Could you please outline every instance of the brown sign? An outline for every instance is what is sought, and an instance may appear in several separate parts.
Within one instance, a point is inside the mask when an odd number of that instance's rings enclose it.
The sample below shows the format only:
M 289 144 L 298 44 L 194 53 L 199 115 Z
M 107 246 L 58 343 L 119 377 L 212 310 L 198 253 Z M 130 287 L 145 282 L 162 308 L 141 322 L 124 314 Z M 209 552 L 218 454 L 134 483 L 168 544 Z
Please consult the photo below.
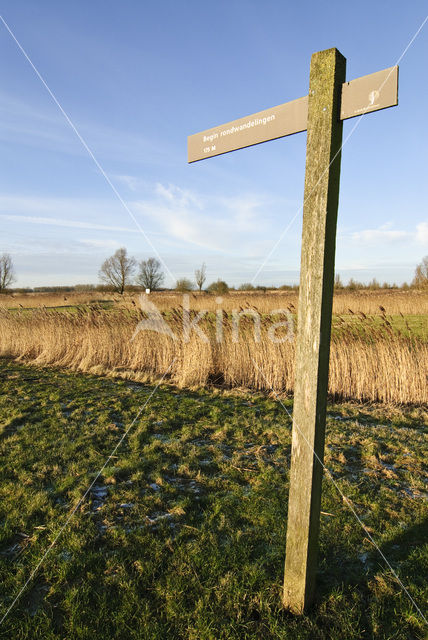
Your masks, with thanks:
M 342 120 L 346 119 L 393 106 L 398 105 L 398 65 L 354 80 L 349 82 L 345 82 L 342 86 L 341 110 L 340 117 Z
M 192 162 L 289 135 L 306 130 L 307 126 L 307 97 L 298 99 L 207 130 L 188 137 L 188 163 Z
M 188 163 L 193 162 L 303 131 L 307 130 L 308 97 L 306 96 L 295 100 L 207 130 L 188 137 Z M 398 105 L 398 66 L 387 69 L 342 84 L 342 98 L 340 119 L 346 119 L 374 111 Z

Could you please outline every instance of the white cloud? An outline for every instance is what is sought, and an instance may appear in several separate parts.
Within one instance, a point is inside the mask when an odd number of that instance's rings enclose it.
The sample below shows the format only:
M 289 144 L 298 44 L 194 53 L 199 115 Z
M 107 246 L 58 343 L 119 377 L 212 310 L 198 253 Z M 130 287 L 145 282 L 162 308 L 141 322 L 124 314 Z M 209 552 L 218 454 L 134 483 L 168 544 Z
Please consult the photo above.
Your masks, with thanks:
M 352 240 L 357 243 L 367 244 L 388 243 L 393 243 L 407 238 L 413 234 L 406 231 L 390 229 L 392 223 L 387 223 L 376 229 L 368 229 L 351 233 Z
M 0 214 L 0 218 L 21 223 L 55 226 L 73 228 L 87 229 L 109 231 L 120 231 L 135 232 L 135 229 L 124 227 L 103 225 L 81 221 L 35 216 Z
M 0 96 L 0 140 L 11 142 L 15 145 L 23 145 L 72 155 L 87 156 L 87 151 L 57 107 L 47 95 L 41 104 L 31 105 L 19 98 L 1 91 Z M 70 112 L 69 115 L 79 133 L 97 158 L 105 158 L 128 162 L 133 161 L 154 164 L 169 165 L 173 160 L 175 152 L 167 140 L 155 140 L 138 132 L 114 129 L 94 121 L 77 121 Z M 62 105 L 67 113 L 68 105 Z
M 118 181 L 126 186 L 129 190 L 136 192 L 141 183 L 140 179 L 134 176 L 130 175 L 113 175 L 115 176 L 111 176 Z
M 90 247 L 97 248 L 109 248 L 116 249 L 120 247 L 121 243 L 115 240 L 103 239 L 80 239 L 79 242 Z
M 416 242 L 420 244 L 428 244 L 428 222 L 422 222 L 417 224 L 415 230 L 411 231 L 392 229 L 392 223 L 389 222 L 376 229 L 367 229 L 351 233 L 350 237 L 355 244 L 369 245 L 378 244 L 393 244 L 403 241 L 412 242 Z
M 157 183 L 155 187 L 155 193 L 172 205 L 172 206 L 181 208 L 190 206 L 194 206 L 200 209 L 202 208 L 202 204 L 199 198 L 192 191 L 184 189 L 175 185 L 170 184 L 166 186 L 161 183 Z
M 266 212 L 268 205 L 267 201 L 259 196 L 250 195 L 246 196 L 242 196 L 226 199 L 221 199 L 220 202 L 223 207 L 229 209 L 234 218 L 237 229 L 244 232 L 252 232 L 256 231 L 261 232 L 262 225 L 266 223 L 267 219 Z
M 214 196 L 203 198 L 190 190 L 169 184 L 168 186 L 158 183 L 155 187 L 154 199 L 135 201 L 132 207 L 146 218 L 150 218 L 151 222 L 156 223 L 165 235 L 195 246 L 225 253 L 235 253 L 254 255 L 254 250 L 257 245 L 257 254 L 264 252 L 269 245 L 271 229 L 263 210 L 268 204 L 262 196 L 247 195 L 233 198 L 226 198 L 222 196 Z
M 416 227 L 416 241 L 421 244 L 428 245 L 428 222 L 420 222 Z

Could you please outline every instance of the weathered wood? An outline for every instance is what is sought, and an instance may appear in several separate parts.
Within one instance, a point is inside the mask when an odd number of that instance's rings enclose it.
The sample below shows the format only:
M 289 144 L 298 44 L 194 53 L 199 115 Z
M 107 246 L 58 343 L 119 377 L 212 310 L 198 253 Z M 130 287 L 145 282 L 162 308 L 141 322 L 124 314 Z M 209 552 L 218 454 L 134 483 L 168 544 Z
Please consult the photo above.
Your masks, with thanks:
M 296 353 L 292 446 L 283 603 L 291 611 L 300 614 L 309 606 L 314 595 L 319 527 L 324 441 L 334 272 L 335 246 L 340 170 L 340 152 L 342 137 L 342 123 L 339 119 L 341 88 L 345 80 L 346 60 L 336 48 L 314 53 L 311 60 L 308 111 L 307 144 L 298 322 Z

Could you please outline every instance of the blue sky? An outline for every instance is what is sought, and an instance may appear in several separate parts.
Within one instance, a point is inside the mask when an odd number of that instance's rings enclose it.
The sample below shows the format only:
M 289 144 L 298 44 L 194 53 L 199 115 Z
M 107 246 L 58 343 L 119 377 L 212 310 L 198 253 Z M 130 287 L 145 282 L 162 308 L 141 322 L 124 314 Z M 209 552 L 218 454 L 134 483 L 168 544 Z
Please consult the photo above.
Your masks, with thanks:
M 167 285 L 180 277 L 193 277 L 194 269 L 206 262 L 209 281 L 221 278 L 234 285 L 252 280 L 270 253 L 254 284 L 276 285 L 298 282 L 306 137 L 304 133 L 187 165 L 187 135 L 308 94 L 310 54 L 335 45 L 347 59 L 347 80 L 395 65 L 426 16 L 426 2 L 316 2 L 192 0 L 57 2 L 4 1 L 2 15 L 91 150 L 117 193 L 103 176 L 5 27 L 0 23 L 0 136 L 2 145 L 0 179 L 1 250 L 12 254 L 18 278 L 16 286 L 97 283 L 100 263 L 122 245 L 139 260 L 159 253 L 167 268 Z M 336 269 L 344 279 L 411 281 L 416 264 L 428 253 L 427 102 L 428 21 L 400 62 L 399 106 L 364 116 L 343 148 L 337 242 Z M 344 140 L 357 122 L 353 119 L 344 122 Z M 272 254 L 272 249 L 291 220 L 295 219 Z

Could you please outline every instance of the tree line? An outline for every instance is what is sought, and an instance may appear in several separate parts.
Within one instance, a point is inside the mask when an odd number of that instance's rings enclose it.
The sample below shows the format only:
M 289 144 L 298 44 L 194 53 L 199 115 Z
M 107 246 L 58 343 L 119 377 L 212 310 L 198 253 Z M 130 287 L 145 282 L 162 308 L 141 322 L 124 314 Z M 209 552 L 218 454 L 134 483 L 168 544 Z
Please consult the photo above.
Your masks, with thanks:
M 110 286 L 117 292 L 121 294 L 125 291 L 125 288 L 134 283 L 147 291 L 155 291 L 161 289 L 165 278 L 161 263 L 157 258 L 151 257 L 138 263 L 134 257 L 128 256 L 126 248 L 122 247 L 103 262 L 99 271 L 99 278 L 105 284 Z M 204 262 L 201 267 L 195 270 L 194 274 L 195 280 L 194 282 L 187 278 L 181 278 L 176 281 L 175 289 L 182 292 L 191 291 L 196 288 L 201 292 L 206 280 L 206 266 Z M 213 283 L 207 288 L 220 293 L 226 293 L 229 288 L 224 281 L 219 280 L 215 283 Z
M 121 294 L 126 290 L 134 287 L 155 291 L 163 288 L 165 277 L 160 260 L 152 256 L 139 262 L 133 257 L 128 255 L 126 248 L 122 247 L 102 263 L 98 275 L 102 285 L 98 286 L 85 284 L 70 286 L 59 286 L 11 289 L 12 284 L 16 279 L 12 257 L 7 253 L 0 254 L 0 294 L 10 291 L 23 292 L 87 291 L 97 289 L 103 289 L 113 290 Z M 428 289 L 428 256 L 425 256 L 415 270 L 414 278 L 410 284 L 405 283 L 400 286 L 381 283 L 374 278 L 367 285 L 351 278 L 347 284 L 343 283 L 339 274 L 336 275 L 334 284 L 335 290 L 345 289 L 351 291 L 363 289 L 389 289 L 394 288 L 406 290 L 410 288 L 423 289 Z M 194 281 L 187 278 L 181 278 L 176 281 L 175 290 L 181 292 L 196 290 L 202 291 L 207 278 L 206 266 L 204 262 L 199 269 L 194 270 Z M 243 283 L 236 289 L 244 291 L 293 290 L 298 290 L 298 285 L 283 285 L 279 287 L 256 286 L 251 283 Z M 219 279 L 206 287 L 205 291 L 219 295 L 225 294 L 232 288 L 223 280 Z
M 102 264 L 99 274 L 100 279 L 106 284 L 111 285 L 118 293 L 123 293 L 126 286 L 132 284 L 132 277 L 137 267 L 137 261 L 132 257 L 128 257 L 126 248 L 120 248 Z M 334 284 L 335 290 L 346 289 L 351 291 L 362 289 L 383 289 L 396 288 L 407 289 L 411 287 L 418 288 L 428 288 L 428 256 L 426 256 L 416 268 L 415 275 L 411 285 L 405 283 L 399 287 L 395 284 L 391 285 L 385 282 L 381 285 L 375 277 L 367 285 L 351 278 L 347 285 L 343 284 L 340 275 L 336 275 Z M 148 290 L 153 291 L 160 289 L 164 281 L 164 276 L 161 263 L 158 259 L 152 257 L 139 263 L 139 272 L 136 278 L 136 284 Z M 204 262 L 201 267 L 194 272 L 194 282 L 187 278 L 181 278 L 176 281 L 175 289 L 181 292 L 190 291 L 196 288 L 201 292 L 206 280 L 206 266 Z M 211 293 L 224 294 L 230 289 L 227 283 L 219 279 L 208 286 L 206 290 Z M 244 291 L 275 289 L 275 287 L 269 287 L 255 286 L 251 283 L 244 283 L 237 288 Z M 299 287 L 284 285 L 278 289 L 296 289 Z

